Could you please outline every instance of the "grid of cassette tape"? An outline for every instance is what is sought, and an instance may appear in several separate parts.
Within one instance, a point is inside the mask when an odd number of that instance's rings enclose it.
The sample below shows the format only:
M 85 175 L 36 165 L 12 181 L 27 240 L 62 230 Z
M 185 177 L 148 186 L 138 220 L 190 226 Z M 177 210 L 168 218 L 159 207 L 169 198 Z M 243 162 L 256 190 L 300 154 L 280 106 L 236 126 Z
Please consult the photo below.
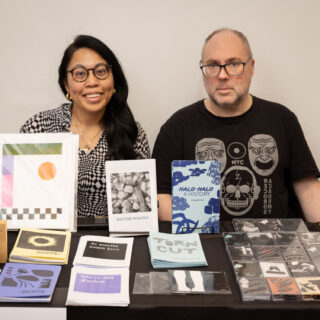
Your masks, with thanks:
M 309 232 L 307 227 L 301 219 L 239 219 L 232 220 L 235 232 L 224 232 L 223 236 L 228 254 L 234 270 L 239 286 L 243 301 L 268 300 L 278 301 L 297 300 L 320 300 L 320 232 Z

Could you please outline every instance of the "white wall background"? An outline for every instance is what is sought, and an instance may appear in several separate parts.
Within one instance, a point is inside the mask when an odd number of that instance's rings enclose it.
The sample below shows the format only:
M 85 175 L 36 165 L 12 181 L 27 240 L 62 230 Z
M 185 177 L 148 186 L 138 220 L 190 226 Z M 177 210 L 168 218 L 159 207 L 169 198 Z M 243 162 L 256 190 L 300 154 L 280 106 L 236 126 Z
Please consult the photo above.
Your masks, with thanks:
M 38 111 L 54 108 L 65 100 L 57 84 L 57 70 L 64 50 L 77 34 L 90 34 L 102 40 L 115 52 L 123 66 L 129 83 L 129 102 L 136 118 L 145 128 L 152 146 L 161 125 L 174 111 L 205 96 L 198 64 L 201 50 L 205 37 L 216 28 L 229 27 L 238 29 L 246 34 L 251 44 L 256 64 L 256 70 L 251 89 L 252 94 L 287 105 L 299 118 L 316 161 L 320 166 L 320 129 L 318 124 L 320 117 L 320 0 L 146 0 L 0 0 L 0 132 L 17 132 L 24 121 Z

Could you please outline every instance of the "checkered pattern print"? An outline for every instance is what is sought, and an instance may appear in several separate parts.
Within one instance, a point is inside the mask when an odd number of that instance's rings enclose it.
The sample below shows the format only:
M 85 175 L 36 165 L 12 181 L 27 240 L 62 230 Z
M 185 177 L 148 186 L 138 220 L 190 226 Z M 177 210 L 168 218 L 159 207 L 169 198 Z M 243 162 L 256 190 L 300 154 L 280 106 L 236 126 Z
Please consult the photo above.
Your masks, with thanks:
M 32 220 L 36 221 L 41 220 L 58 220 L 61 218 L 62 214 L 62 208 L 32 208 L 34 209 L 26 208 L 2 208 L 0 212 L 1 219 L 4 220 L 12 221 L 23 220 Z
M 107 210 L 106 181 L 105 166 L 106 160 L 111 160 L 109 155 L 107 138 L 105 130 L 104 130 L 95 148 L 88 154 L 79 149 L 78 185 L 77 204 L 78 215 L 84 216 L 101 215 L 107 215 Z M 70 127 L 72 104 L 66 103 L 55 109 L 38 113 L 27 121 L 19 131 L 23 133 L 65 132 L 70 131 Z M 137 122 L 138 134 L 134 149 L 137 155 L 137 159 L 144 159 L 150 157 L 150 152 L 146 134 L 142 127 Z

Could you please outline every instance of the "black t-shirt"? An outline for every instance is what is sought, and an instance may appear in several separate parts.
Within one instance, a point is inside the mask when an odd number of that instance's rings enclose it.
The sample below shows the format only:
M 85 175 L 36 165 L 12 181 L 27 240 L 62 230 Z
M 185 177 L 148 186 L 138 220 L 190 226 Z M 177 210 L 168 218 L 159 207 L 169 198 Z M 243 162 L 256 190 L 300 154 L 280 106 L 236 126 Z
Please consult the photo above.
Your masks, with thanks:
M 318 175 L 319 171 L 306 142 L 300 125 L 295 115 L 285 107 L 279 104 L 253 97 L 252 107 L 244 114 L 234 117 L 216 117 L 205 108 L 203 100 L 199 101 L 176 112 L 161 128 L 154 147 L 153 156 L 157 162 L 157 175 L 158 193 L 171 194 L 171 161 L 176 160 L 221 160 L 221 220 L 229 220 L 235 217 L 276 218 L 301 217 L 301 209 L 292 189 L 292 182 L 308 177 L 314 177 Z

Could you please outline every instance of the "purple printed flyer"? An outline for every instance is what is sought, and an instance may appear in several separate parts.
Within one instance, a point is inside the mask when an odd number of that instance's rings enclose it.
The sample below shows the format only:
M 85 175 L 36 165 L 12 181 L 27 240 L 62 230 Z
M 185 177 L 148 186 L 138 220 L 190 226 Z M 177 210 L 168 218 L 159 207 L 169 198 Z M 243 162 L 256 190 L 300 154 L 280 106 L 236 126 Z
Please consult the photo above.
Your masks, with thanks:
M 109 275 L 89 274 L 77 273 L 74 287 L 74 291 L 82 292 L 86 293 L 107 294 L 121 293 L 121 275 Z

